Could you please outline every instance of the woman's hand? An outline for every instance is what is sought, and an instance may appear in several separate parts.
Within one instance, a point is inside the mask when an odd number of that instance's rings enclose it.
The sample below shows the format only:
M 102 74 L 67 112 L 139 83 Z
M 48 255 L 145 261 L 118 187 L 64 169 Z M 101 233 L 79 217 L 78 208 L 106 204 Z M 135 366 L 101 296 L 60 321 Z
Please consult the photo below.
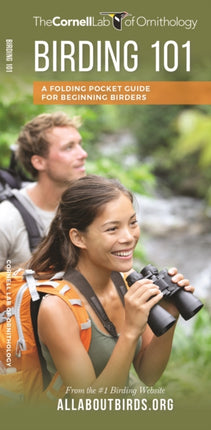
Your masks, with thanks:
M 177 273 L 177 268 L 171 268 L 168 270 L 168 274 L 172 277 L 172 282 L 178 284 L 178 286 L 182 287 L 187 291 L 191 292 L 192 294 L 194 291 L 194 287 L 191 285 L 190 284 L 189 280 L 184 278 L 184 277 L 181 273 Z
M 160 291 L 158 286 L 154 284 L 151 280 L 147 279 L 143 279 L 137 281 L 131 286 L 127 292 L 124 297 L 125 303 L 125 326 L 124 330 L 136 338 L 142 335 L 145 330 L 150 310 L 156 304 L 162 299 L 163 295 Z
M 194 292 L 194 288 L 190 283 L 188 279 L 184 278 L 183 274 L 179 273 L 178 274 L 177 268 L 173 267 L 168 270 L 168 273 L 171 277 L 172 282 L 178 285 L 179 287 L 184 288 L 185 291 L 193 293 Z M 172 300 L 163 300 L 161 303 L 162 306 L 175 317 L 177 317 L 179 316 L 179 312 L 175 305 L 174 305 Z

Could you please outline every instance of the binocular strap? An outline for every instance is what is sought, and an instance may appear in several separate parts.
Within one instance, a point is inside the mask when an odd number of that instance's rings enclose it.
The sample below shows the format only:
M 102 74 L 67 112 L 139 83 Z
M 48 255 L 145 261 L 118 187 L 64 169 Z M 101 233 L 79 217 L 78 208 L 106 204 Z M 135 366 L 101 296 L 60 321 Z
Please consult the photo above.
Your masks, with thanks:
M 69 269 L 64 275 L 64 279 L 74 284 L 80 292 L 84 295 L 102 323 L 104 327 L 109 333 L 113 337 L 118 337 L 118 335 L 115 327 L 108 317 L 102 305 L 90 284 L 82 274 L 78 271 L 74 269 Z M 117 290 L 121 300 L 124 306 L 124 294 L 126 293 L 127 289 L 124 282 L 123 278 L 119 272 L 112 272 L 111 278 Z

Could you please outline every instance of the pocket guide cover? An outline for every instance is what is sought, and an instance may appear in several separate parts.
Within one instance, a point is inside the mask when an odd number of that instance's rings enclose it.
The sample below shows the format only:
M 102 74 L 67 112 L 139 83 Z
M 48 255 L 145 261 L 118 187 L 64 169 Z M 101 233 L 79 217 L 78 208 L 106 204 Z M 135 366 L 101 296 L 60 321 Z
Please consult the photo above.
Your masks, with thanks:
M 156 2 L 151 0 L 139 2 L 135 1 L 72 2 L 62 0 L 56 3 L 38 1 L 31 3 L 21 0 L 17 3 L 13 0 L 5 4 L 1 14 L 0 39 L 0 68 L 1 138 L 0 142 L 1 166 L 6 167 L 9 146 L 15 141 L 22 125 L 40 113 L 65 110 L 69 115 L 81 115 L 87 117 L 82 133 L 85 140 L 94 140 L 95 127 L 89 124 L 97 120 L 96 139 L 100 138 L 100 129 L 102 125 L 105 138 L 109 117 L 115 134 L 115 119 L 119 131 L 122 118 L 122 131 L 136 126 L 139 131 L 139 139 L 146 120 L 148 127 L 146 140 L 154 139 L 153 134 L 157 132 L 160 137 L 160 143 L 154 143 L 162 148 L 165 137 L 165 127 L 169 127 L 168 117 L 172 115 L 171 127 L 175 127 L 175 137 L 178 132 L 178 121 L 189 129 L 193 121 L 198 121 L 199 127 L 192 130 L 189 146 L 183 153 L 195 154 L 193 137 L 200 132 L 198 156 L 207 173 L 210 161 L 209 136 L 211 113 L 211 83 L 210 78 L 211 62 L 209 1 L 203 0 L 199 3 L 179 1 L 172 3 L 163 0 Z M 189 351 L 185 360 L 173 362 L 179 357 L 178 344 L 176 355 L 172 356 L 161 380 L 153 387 L 141 386 L 140 392 L 120 392 L 119 402 L 113 403 L 119 387 L 114 387 L 106 404 L 100 406 L 91 389 L 87 394 L 91 403 L 85 405 L 80 397 L 77 404 L 60 401 L 51 405 L 16 405 L 0 406 L 4 424 L 9 428 L 25 429 L 41 427 L 66 429 L 73 425 L 90 428 L 116 426 L 126 429 L 129 425 L 163 429 L 187 425 L 194 429 L 200 427 L 207 429 L 210 398 L 209 384 L 204 382 L 209 380 L 211 372 L 205 356 L 209 353 L 211 340 L 204 327 L 200 360 L 205 363 L 201 380 L 193 366 L 197 335 L 201 321 L 195 328 L 196 332 L 195 345 L 191 344 L 188 333 L 184 332 L 181 336 L 193 350 L 193 357 Z M 187 167 L 187 174 L 181 184 L 184 194 L 198 186 L 197 180 L 198 174 Z M 90 154 L 90 172 L 96 162 L 95 172 L 103 175 L 105 166 Z M 130 140 L 125 151 L 133 157 L 137 147 L 136 142 Z M 108 158 L 118 160 L 115 145 L 111 146 Z M 208 188 L 208 174 L 204 173 L 200 187 Z M 106 157 L 108 140 L 98 150 Z M 210 193 L 204 191 L 200 193 L 204 200 L 210 200 Z M 211 323 L 206 310 L 204 325 Z M 168 149 L 164 156 L 168 170 Z M 152 125 L 146 116 L 152 113 Z M 180 363 L 182 368 L 171 374 Z M 185 383 L 186 377 L 188 372 L 193 373 Z M 175 157 L 178 167 L 180 162 Z M 163 152 L 161 153 L 163 167 Z M 159 112 L 163 113 L 162 120 Z M 183 162 L 181 169 L 185 169 Z

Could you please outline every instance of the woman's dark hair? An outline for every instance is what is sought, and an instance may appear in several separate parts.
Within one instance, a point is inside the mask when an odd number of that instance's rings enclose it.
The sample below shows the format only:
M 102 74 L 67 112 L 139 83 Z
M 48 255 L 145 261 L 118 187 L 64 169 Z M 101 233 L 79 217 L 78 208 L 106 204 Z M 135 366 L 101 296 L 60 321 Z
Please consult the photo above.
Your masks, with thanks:
M 37 273 L 40 272 L 49 272 L 53 273 L 65 270 L 70 266 L 75 267 L 78 261 L 80 249 L 71 242 L 69 236 L 69 229 L 74 228 L 81 232 L 85 232 L 88 227 L 101 212 L 105 204 L 119 197 L 120 194 L 125 194 L 133 203 L 133 195 L 118 181 L 114 179 L 109 179 L 94 175 L 88 175 L 73 182 L 63 194 L 55 217 L 51 224 L 49 232 L 46 238 L 42 241 L 40 245 L 33 255 L 28 266 Z

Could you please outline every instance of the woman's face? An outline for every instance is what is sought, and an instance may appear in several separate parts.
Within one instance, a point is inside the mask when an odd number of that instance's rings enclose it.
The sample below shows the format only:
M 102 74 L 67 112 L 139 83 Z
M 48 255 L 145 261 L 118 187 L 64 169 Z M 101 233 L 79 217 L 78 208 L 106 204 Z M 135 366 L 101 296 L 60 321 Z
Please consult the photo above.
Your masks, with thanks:
M 104 205 L 102 212 L 95 219 L 89 227 L 86 232 L 82 234 L 83 245 L 81 251 L 81 257 L 86 259 L 86 261 L 99 268 L 114 271 L 125 272 L 131 269 L 133 262 L 133 252 L 140 235 L 140 230 L 134 209 L 129 197 L 122 193 L 118 199 L 111 201 Z

